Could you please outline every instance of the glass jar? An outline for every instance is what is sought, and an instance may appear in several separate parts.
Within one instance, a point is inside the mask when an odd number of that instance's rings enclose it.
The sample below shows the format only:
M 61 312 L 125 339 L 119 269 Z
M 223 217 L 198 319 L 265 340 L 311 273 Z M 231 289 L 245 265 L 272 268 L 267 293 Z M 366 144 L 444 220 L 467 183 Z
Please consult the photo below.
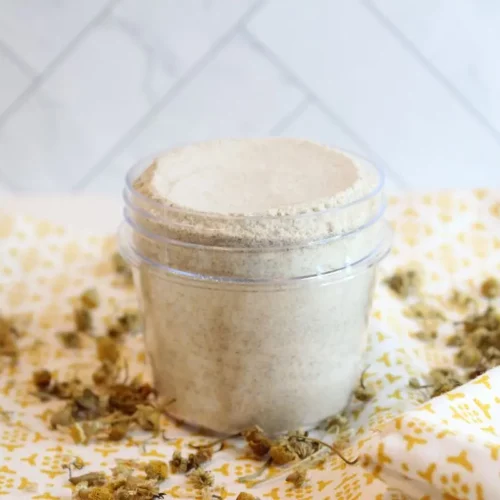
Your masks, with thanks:
M 141 194 L 133 185 L 154 159 L 141 162 L 129 172 L 124 193 L 124 220 L 120 232 L 121 251 L 132 266 L 144 317 L 146 347 L 158 392 L 163 401 L 175 400 L 166 410 L 175 418 L 222 433 L 235 433 L 256 423 L 270 433 L 310 424 L 337 413 L 344 408 L 360 375 L 377 264 L 390 250 L 391 230 L 384 218 L 383 174 L 367 160 L 354 156 L 356 162 L 376 178 L 373 190 L 354 201 L 322 210 L 290 215 L 235 216 L 193 211 L 163 204 Z

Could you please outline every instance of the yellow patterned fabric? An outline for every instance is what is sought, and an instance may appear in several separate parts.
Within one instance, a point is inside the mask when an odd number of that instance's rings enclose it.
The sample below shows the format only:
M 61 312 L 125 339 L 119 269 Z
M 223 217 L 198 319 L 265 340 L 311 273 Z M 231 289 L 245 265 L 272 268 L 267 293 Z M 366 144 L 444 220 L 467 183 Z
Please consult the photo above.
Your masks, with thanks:
M 375 294 L 367 356 L 366 385 L 376 391 L 375 399 L 367 403 L 353 401 L 349 409 L 351 431 L 338 437 L 348 457 L 361 456 L 357 465 L 349 466 L 333 456 L 310 472 L 308 482 L 299 489 L 284 481 L 283 471 L 272 467 L 269 480 L 247 491 L 264 500 L 430 499 L 498 499 L 497 485 L 500 475 L 500 368 L 432 401 L 425 401 L 425 392 L 408 388 L 409 377 L 421 378 L 433 366 L 450 362 L 452 352 L 440 338 L 426 345 L 409 335 L 418 326 L 404 314 L 404 304 L 380 284 Z M 0 214 L 0 313 L 25 319 L 27 334 L 19 340 L 22 352 L 17 366 L 0 359 L 0 497 L 44 499 L 72 498 L 66 471 L 61 466 L 71 456 L 81 456 L 86 465 L 82 472 L 110 469 L 118 458 L 168 460 L 174 450 L 188 451 L 188 444 L 206 438 L 165 418 L 163 424 L 168 443 L 160 437 L 143 442 L 149 436 L 138 432 L 121 443 L 100 442 L 85 446 L 73 444 L 70 435 L 48 429 L 51 412 L 61 404 L 57 402 L 40 403 L 32 394 L 31 373 L 44 367 L 63 378 L 76 374 L 85 381 L 96 367 L 93 342 L 91 338 L 77 355 L 61 346 L 55 333 L 71 329 L 74 298 L 85 288 L 96 285 L 104 299 L 97 311 L 96 332 L 102 331 L 121 311 L 135 305 L 135 292 L 117 283 L 109 259 L 116 246 L 114 239 L 79 233 L 46 221 Z M 484 277 L 500 272 L 500 196 L 496 193 L 478 190 L 465 193 L 440 193 L 389 199 L 389 216 L 396 233 L 393 251 L 382 267 L 381 277 L 414 260 L 422 264 L 426 273 L 425 292 L 444 296 L 452 286 L 472 290 Z M 208 467 L 216 475 L 214 494 L 231 499 L 247 489 L 236 478 L 255 472 L 262 463 L 253 459 L 242 443 L 236 441 L 216 455 Z M 125 347 L 131 374 L 148 372 L 141 337 L 129 337 Z M 167 498 L 201 498 L 199 493 L 188 487 L 184 476 L 173 475 L 160 485 Z M 335 436 L 326 434 L 323 439 L 333 441 Z

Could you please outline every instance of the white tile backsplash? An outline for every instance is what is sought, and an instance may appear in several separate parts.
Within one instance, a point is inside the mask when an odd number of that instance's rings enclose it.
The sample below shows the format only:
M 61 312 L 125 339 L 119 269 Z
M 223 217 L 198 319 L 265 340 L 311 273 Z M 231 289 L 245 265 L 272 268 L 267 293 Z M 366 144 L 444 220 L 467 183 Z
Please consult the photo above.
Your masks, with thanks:
M 468 0 L 420 0 L 416 2 L 399 2 L 391 0 L 370 0 L 371 4 L 394 25 L 399 35 L 410 41 L 425 59 L 438 71 L 493 125 L 500 134 L 500 65 L 497 61 L 500 44 L 500 3 L 496 1 L 488 1 L 472 2 Z
M 31 75 L 28 75 L 4 49 L 0 45 L 0 116 L 9 106 L 28 86 L 31 80 Z
M 295 108 L 303 99 L 303 94 L 292 84 L 266 59 L 260 54 L 241 36 L 236 36 L 204 69 L 197 78 L 186 84 L 180 93 L 158 113 L 136 138 L 121 153 L 110 165 L 106 165 L 83 189 L 93 192 L 102 190 L 117 194 L 121 190 L 125 172 L 135 161 L 150 154 L 175 145 L 227 136 L 232 137 L 259 136 L 266 135 L 281 118 Z M 200 116 L 210 117 L 210 121 L 198 119 Z
M 301 0 L 98 0 L 2 0 L 0 11 L 0 189 L 45 192 L 81 190 L 118 195 L 125 170 L 138 158 L 171 145 L 221 136 L 243 136 L 277 134 L 305 137 L 357 151 L 388 167 L 388 187 L 393 192 L 405 187 L 425 189 L 500 185 L 500 72 L 497 53 L 500 42 L 500 5 L 494 0 L 480 2 L 436 0 L 403 3 L 396 0 L 317 0 L 308 3 Z
M 290 2 L 286 0 L 274 0 L 259 12 L 250 23 L 249 31 L 260 40 L 316 93 L 352 129 L 409 184 L 418 188 L 426 188 L 431 180 L 438 185 L 460 188 L 491 183 L 491 175 L 500 185 L 500 146 L 468 112 L 457 102 L 455 98 L 406 51 L 361 3 L 338 0 L 316 0 L 314 10 L 304 2 L 294 1 L 294 14 L 276 31 L 276 20 Z M 325 48 L 321 53 L 315 53 L 318 38 L 322 40 Z M 314 33 L 314 38 L 297 36 L 298 33 Z
M 109 2 L 109 0 L 64 1 L 58 0 L 2 0 L 0 11 L 0 39 L 14 49 L 25 62 L 38 72 L 42 72 L 67 46 L 101 11 Z

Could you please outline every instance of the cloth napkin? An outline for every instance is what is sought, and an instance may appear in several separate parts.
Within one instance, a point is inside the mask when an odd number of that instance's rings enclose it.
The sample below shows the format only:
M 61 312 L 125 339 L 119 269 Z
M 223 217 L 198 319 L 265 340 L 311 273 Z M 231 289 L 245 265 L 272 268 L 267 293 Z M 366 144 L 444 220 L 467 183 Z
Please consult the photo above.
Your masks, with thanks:
M 364 381 L 377 394 L 367 404 L 354 400 L 348 408 L 349 430 L 340 434 L 326 434 L 321 437 L 342 447 L 348 457 L 360 456 L 358 464 L 351 466 L 332 456 L 309 472 L 309 481 L 299 489 L 284 481 L 286 472 L 274 467 L 263 476 L 268 480 L 249 490 L 236 479 L 254 472 L 261 466 L 238 441 L 216 455 L 208 467 L 215 475 L 215 495 L 233 500 L 242 490 L 264 499 L 378 500 L 403 499 L 496 499 L 500 470 L 500 368 L 431 401 L 423 390 L 409 389 L 409 377 L 422 379 L 431 367 L 451 362 L 453 352 L 440 339 L 426 344 L 410 336 L 419 326 L 405 314 L 405 305 L 381 281 L 399 267 L 416 261 L 425 271 L 424 290 L 435 297 L 446 296 L 452 287 L 472 292 L 484 278 L 500 272 L 500 194 L 488 191 L 476 190 L 389 198 L 388 216 L 396 230 L 392 254 L 383 262 L 373 304 Z M 72 498 L 66 471 L 61 467 L 69 457 L 81 457 L 87 465 L 82 472 L 111 469 L 119 458 L 168 460 L 175 450 L 188 451 L 187 444 L 207 438 L 194 429 L 184 428 L 165 418 L 163 424 L 169 442 L 137 433 L 120 443 L 74 444 L 69 435 L 48 429 L 50 414 L 60 403 L 42 403 L 32 396 L 31 373 L 44 367 L 62 377 L 77 373 L 83 379 L 97 367 L 91 340 L 75 357 L 62 347 L 55 334 L 71 328 L 74 299 L 86 287 L 98 287 L 103 299 L 97 313 L 96 330 L 103 329 L 122 311 L 137 304 L 134 291 L 117 282 L 109 259 L 116 246 L 114 235 L 106 238 L 26 217 L 0 214 L 0 312 L 24 323 L 27 334 L 20 339 L 22 354 L 16 367 L 0 361 L 0 495 L 9 498 L 30 498 L 43 499 Z M 140 335 L 127 340 L 126 351 L 131 373 L 147 373 L 147 363 Z M 188 486 L 183 476 L 173 475 L 160 486 L 167 498 L 200 498 L 200 494 Z

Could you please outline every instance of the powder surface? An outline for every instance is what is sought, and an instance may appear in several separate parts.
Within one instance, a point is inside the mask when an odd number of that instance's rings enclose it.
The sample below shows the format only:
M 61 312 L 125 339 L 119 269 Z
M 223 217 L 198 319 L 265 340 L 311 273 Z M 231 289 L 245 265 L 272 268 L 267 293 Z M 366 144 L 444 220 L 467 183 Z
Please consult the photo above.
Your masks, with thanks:
M 157 160 L 151 187 L 158 197 L 168 200 L 171 204 L 199 211 L 223 214 L 254 214 L 275 213 L 278 209 L 283 214 L 291 212 L 299 206 L 305 211 L 311 210 L 340 193 L 355 189 L 360 177 L 359 171 L 352 159 L 340 152 L 308 141 L 276 138 L 267 139 L 213 141 L 171 151 Z

